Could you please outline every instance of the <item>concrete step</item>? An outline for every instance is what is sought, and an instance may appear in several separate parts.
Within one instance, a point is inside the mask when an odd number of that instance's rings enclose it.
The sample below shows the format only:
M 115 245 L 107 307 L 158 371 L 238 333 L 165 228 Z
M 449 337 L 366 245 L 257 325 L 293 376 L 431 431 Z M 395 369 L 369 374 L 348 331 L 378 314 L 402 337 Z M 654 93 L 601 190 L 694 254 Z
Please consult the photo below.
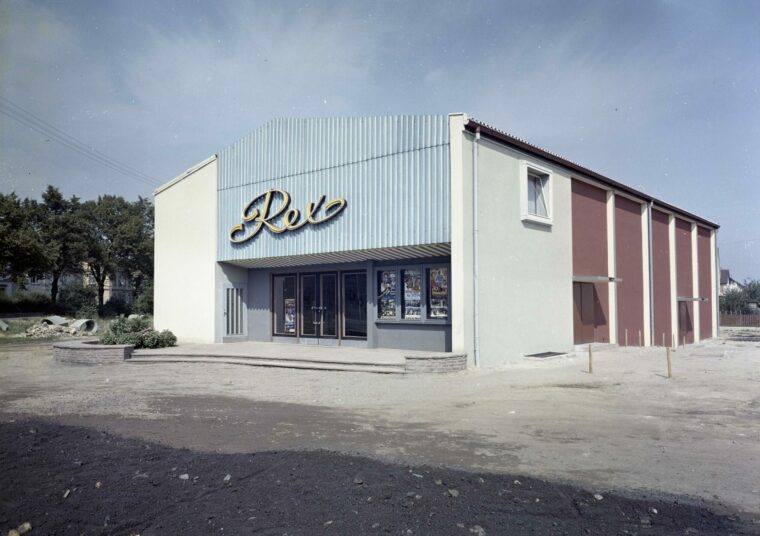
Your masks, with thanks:
M 177 363 L 203 363 L 232 364 L 254 366 L 263 366 L 298 369 L 342 371 L 366 372 L 392 374 L 405 374 L 405 365 L 342 362 L 328 361 L 304 360 L 251 357 L 213 356 L 195 356 L 166 354 L 160 355 L 142 356 L 134 354 L 125 362 L 134 364 Z

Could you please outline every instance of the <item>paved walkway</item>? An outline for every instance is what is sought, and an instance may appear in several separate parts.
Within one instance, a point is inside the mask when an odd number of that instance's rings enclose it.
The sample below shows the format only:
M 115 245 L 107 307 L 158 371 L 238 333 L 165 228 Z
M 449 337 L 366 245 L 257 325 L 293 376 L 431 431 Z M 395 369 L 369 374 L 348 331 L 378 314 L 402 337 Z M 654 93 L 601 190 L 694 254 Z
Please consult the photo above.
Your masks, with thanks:
M 382 372 L 396 371 L 403 372 L 407 357 L 419 357 L 432 358 L 454 355 L 446 352 L 431 352 L 395 349 L 374 349 L 345 346 L 327 346 L 265 342 L 243 341 L 245 342 L 200 344 L 182 344 L 175 347 L 134 351 L 132 362 L 149 362 L 173 360 L 194 361 L 220 360 L 242 364 L 254 364 L 278 366 L 299 366 L 299 368 L 333 368 L 349 370 L 363 370 L 369 367 L 381 368 Z

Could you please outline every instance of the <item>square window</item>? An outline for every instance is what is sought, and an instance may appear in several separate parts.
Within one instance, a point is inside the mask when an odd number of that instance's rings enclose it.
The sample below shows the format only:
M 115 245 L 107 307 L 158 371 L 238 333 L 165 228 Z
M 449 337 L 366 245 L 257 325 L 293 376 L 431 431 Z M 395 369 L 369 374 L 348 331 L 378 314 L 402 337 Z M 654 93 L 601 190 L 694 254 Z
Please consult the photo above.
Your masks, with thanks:
M 522 220 L 548 225 L 552 225 L 552 172 L 539 166 L 522 161 L 520 167 L 521 211 Z

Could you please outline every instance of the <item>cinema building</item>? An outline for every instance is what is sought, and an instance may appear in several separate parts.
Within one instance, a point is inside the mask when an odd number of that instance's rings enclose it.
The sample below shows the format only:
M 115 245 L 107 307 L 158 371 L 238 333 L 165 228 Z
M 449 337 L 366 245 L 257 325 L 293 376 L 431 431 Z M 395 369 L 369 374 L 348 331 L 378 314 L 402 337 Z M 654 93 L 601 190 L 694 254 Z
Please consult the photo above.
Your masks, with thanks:
M 717 225 L 461 114 L 444 115 L 291 119 L 275 119 L 156 190 L 155 324 L 173 330 L 182 342 L 270 341 L 288 343 L 465 352 L 471 365 L 489 366 L 551 352 L 566 353 L 578 344 L 601 343 L 635 346 L 690 344 L 717 335 Z

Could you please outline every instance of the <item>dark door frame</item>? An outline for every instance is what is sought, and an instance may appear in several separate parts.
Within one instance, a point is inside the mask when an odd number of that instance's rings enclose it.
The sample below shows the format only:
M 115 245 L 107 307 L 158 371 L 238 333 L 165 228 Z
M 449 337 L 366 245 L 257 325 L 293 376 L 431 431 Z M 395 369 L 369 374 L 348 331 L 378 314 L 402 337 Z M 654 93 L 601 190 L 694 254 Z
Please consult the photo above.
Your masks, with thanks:
M 339 325 L 339 321 L 340 315 L 338 295 L 339 291 L 338 284 L 339 277 L 337 271 L 326 271 L 322 272 L 308 272 L 298 273 L 299 290 L 297 306 L 299 313 L 299 331 L 298 335 L 300 338 L 317 339 L 338 339 L 340 334 Z M 335 335 L 323 335 L 324 317 L 323 277 L 332 275 L 335 279 L 335 299 L 334 297 L 335 308 L 334 315 Z M 311 320 L 307 320 L 307 311 L 304 310 L 303 298 L 305 285 L 302 280 L 308 277 L 313 277 L 315 281 L 316 302 L 318 303 L 320 318 L 319 322 L 315 322 L 313 312 Z M 314 322 L 315 328 L 315 334 L 308 334 L 304 333 L 304 322 L 309 321 Z

